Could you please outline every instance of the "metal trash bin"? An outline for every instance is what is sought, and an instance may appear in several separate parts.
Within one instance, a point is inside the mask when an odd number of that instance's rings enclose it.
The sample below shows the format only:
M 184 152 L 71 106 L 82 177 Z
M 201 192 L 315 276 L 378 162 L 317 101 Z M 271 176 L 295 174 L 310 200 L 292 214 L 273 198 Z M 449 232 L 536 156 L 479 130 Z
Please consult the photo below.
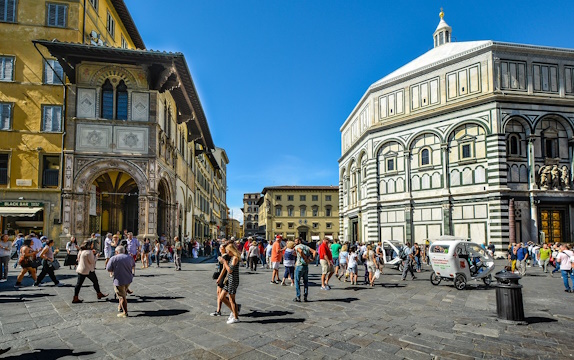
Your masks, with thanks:
M 522 287 L 519 283 L 520 276 L 511 272 L 502 271 L 495 274 L 494 276 L 497 280 L 496 291 L 497 320 L 506 323 L 521 325 L 528 324 L 525 320 L 522 293 Z

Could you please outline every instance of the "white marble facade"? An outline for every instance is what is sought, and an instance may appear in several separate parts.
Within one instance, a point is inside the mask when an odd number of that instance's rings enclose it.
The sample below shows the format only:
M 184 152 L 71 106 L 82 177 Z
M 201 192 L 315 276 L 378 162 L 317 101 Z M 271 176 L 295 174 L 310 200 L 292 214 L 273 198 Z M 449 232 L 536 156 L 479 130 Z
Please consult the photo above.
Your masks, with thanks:
M 343 239 L 354 241 L 389 239 L 422 243 L 425 239 L 450 234 L 468 237 L 477 242 L 493 241 L 500 251 L 510 240 L 509 223 L 516 224 L 513 241 L 573 241 L 574 217 L 574 193 L 571 186 L 574 139 L 574 50 L 484 41 L 451 43 L 451 30 L 442 19 L 434 37 L 440 44 L 440 33 L 444 32 L 441 44 L 370 86 L 341 128 L 342 156 L 339 161 L 340 187 L 340 226 Z M 509 200 L 514 198 L 514 212 L 509 213 Z

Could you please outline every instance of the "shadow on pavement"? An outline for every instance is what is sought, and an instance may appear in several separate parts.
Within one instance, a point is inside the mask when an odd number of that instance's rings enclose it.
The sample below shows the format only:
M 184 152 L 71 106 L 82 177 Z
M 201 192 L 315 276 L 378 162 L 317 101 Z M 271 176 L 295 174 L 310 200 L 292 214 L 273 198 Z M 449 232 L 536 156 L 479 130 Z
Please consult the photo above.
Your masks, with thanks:
M 5 357 L 1 358 L 4 360 L 43 360 L 54 360 L 70 356 L 77 357 L 82 356 L 86 356 L 91 355 L 96 353 L 94 351 L 74 352 L 74 350 L 66 349 L 37 349 L 32 352 L 23 354 Z
M 163 309 L 165 310 L 134 311 L 140 313 L 135 317 L 156 317 L 175 316 L 183 314 L 189 312 L 189 310 L 179 309 Z
M 137 297 L 143 302 L 147 302 L 153 300 L 171 300 L 182 299 L 185 297 L 179 296 L 135 296 Z
M 358 299 L 360 298 L 335 298 L 331 299 L 326 299 L 310 300 L 310 302 L 340 302 L 349 303 L 360 300 Z
M 530 326 L 530 324 L 545 323 L 549 323 L 556 322 L 559 320 L 552 318 L 542 317 L 538 317 L 537 316 L 533 317 L 526 317 L 525 320 Z
M 247 321 L 241 321 L 247 323 L 267 324 L 271 324 L 292 323 L 302 323 L 306 321 L 306 319 L 302 318 L 276 318 L 272 319 L 266 319 Z
M 274 317 L 281 316 L 290 315 L 294 314 L 294 312 L 288 311 L 259 311 L 255 310 L 250 313 L 245 314 L 241 314 L 242 317 L 250 317 L 254 318 L 269 317 Z
M 405 284 L 389 283 L 382 283 L 380 284 L 375 284 L 375 286 L 379 285 L 385 288 L 402 288 L 407 286 Z

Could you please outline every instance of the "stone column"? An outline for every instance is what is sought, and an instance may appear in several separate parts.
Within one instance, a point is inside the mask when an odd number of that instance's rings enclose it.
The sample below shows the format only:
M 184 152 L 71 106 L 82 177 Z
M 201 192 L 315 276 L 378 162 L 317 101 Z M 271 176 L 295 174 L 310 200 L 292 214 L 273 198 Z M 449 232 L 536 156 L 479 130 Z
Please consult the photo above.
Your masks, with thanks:
M 508 212 L 509 224 L 509 242 L 511 243 L 515 243 L 516 237 L 515 226 L 516 226 L 514 210 L 514 199 L 510 199 L 509 202 Z
M 138 234 L 141 234 L 147 236 L 146 226 L 147 202 L 146 196 L 143 196 L 139 195 L 138 198 Z
M 449 159 L 449 148 L 448 143 L 442 143 L 441 146 L 442 163 L 443 181 L 443 189 L 450 193 L 450 182 L 449 165 L 448 167 Z
M 530 219 L 530 240 L 535 242 L 539 242 L 539 237 L 538 212 L 537 205 L 539 201 L 537 200 L 533 191 L 536 190 L 536 178 L 535 155 L 535 151 L 534 149 L 536 137 L 532 135 L 528 137 L 527 157 L 529 173 L 528 181 L 529 189 Z
M 443 234 L 446 235 L 451 235 L 453 234 L 452 229 L 452 217 L 451 204 L 449 203 L 444 203 L 446 204 L 442 204 L 443 214 Z
M 409 199 L 411 196 L 411 151 L 409 150 L 405 150 L 403 155 L 404 155 L 405 180 L 405 192 L 409 194 Z
M 405 207 L 405 242 L 409 242 L 409 243 L 413 244 L 413 240 L 412 235 L 413 225 L 412 216 L 413 208 L 410 204 Z

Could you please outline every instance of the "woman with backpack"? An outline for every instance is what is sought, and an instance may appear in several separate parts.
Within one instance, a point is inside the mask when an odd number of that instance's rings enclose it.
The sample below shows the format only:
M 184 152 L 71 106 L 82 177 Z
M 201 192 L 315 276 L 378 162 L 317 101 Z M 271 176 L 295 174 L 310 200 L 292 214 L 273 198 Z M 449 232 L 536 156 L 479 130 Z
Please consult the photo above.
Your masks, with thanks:
M 294 286 L 294 280 L 295 262 L 297 258 L 297 255 L 293 249 L 295 245 L 293 241 L 288 241 L 286 247 L 283 259 L 284 267 L 285 265 L 285 270 L 283 278 L 281 284 L 282 286 L 286 286 L 286 280 L 289 276 L 291 280 L 291 286 Z
M 253 240 L 249 248 L 248 253 L 248 262 L 250 265 L 250 269 L 254 271 L 257 271 L 257 265 L 259 258 L 260 254 L 260 250 L 257 241 Z

